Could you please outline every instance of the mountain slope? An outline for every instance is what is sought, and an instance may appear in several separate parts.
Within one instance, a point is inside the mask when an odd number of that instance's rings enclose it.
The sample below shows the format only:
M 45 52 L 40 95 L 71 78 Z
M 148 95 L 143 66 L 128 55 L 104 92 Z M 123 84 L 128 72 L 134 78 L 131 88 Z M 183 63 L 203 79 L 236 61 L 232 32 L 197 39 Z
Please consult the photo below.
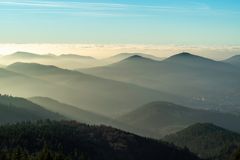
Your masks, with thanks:
M 223 62 L 232 64 L 233 65 L 240 67 L 240 55 L 236 55 L 232 57 L 230 57 L 230 58 L 223 61 Z
M 25 99 L 21 98 L 8 96 L 4 95 L 0 95 L 0 124 L 12 123 L 30 120 L 50 119 L 63 119 L 63 117 L 58 114 L 49 111 L 44 109 L 44 108 L 39 105 L 33 103 Z
M 240 90 L 239 84 L 240 78 L 240 72 L 238 68 L 232 65 L 198 56 L 187 53 L 180 53 L 161 61 L 157 61 L 142 57 L 134 58 L 134 56 L 117 63 L 103 67 L 101 67 L 79 70 L 85 73 L 95 75 L 101 77 L 125 82 L 140 85 L 145 87 L 163 91 L 187 97 L 192 101 L 196 102 L 197 100 L 198 107 L 203 107 L 212 109 L 229 111 L 234 112 L 239 111 L 240 100 L 239 102 Z M 194 107 L 196 105 L 190 104 Z
M 147 137 L 154 137 L 154 133 L 150 131 L 142 129 L 137 128 L 118 121 L 101 115 L 88 111 L 81 109 L 77 107 L 66 104 L 56 101 L 56 100 L 44 97 L 33 97 L 28 99 L 33 102 L 35 102 L 34 103 L 42 106 L 47 110 L 57 113 L 58 113 L 72 120 L 74 120 L 83 123 L 98 125 L 102 125 L 103 124 L 109 126 L 110 126 L 123 130 Z
M 235 131 L 240 132 L 240 128 L 239 125 L 240 121 L 240 117 L 230 114 L 218 112 L 207 110 L 193 109 L 167 102 L 154 102 L 143 106 L 129 113 L 118 118 L 118 120 L 130 125 L 147 130 L 151 130 L 151 131 L 156 133 L 156 135 L 161 136 L 178 131 L 192 124 L 200 122 L 206 122 L 213 123 L 222 127 Z
M 45 107 L 45 109 L 58 113 L 67 117 L 70 119 L 75 120 L 81 122 L 95 124 L 106 124 L 111 122 L 112 120 L 106 117 L 99 115 L 95 113 L 84 110 L 76 107 L 56 101 L 56 100 L 45 97 L 31 97 L 33 98 L 29 98 L 29 100 L 36 104 L 40 105 Z
M 62 158 L 78 160 L 130 160 L 157 160 L 161 159 L 176 160 L 197 160 L 198 158 L 189 152 L 175 147 L 159 141 L 144 138 L 128 133 L 116 129 L 103 126 L 92 126 L 81 124 L 74 122 L 65 122 L 43 121 L 45 122 L 29 123 L 23 123 L 21 124 L 4 126 L 0 127 L 0 137 L 5 137 L 1 140 L 0 144 L 4 149 L 4 153 L 2 149 L 1 153 L 14 154 L 14 146 L 18 146 L 18 152 L 26 152 L 32 156 L 39 156 L 40 160 L 42 155 L 48 155 L 48 159 L 54 159 L 54 157 L 60 154 Z
M 134 85 L 116 81 L 100 78 L 81 73 L 76 71 L 67 70 L 59 68 L 52 66 L 46 66 L 38 64 L 16 63 L 15 64 L 8 66 L 7 69 L 29 77 L 33 77 L 44 82 L 49 85 L 52 84 L 50 88 L 40 85 L 38 90 L 35 89 L 31 90 L 32 94 L 29 94 L 29 90 L 23 88 L 21 91 L 25 97 L 39 96 L 46 97 L 46 96 L 54 99 L 59 100 L 72 105 L 108 116 L 115 116 L 120 114 L 125 113 L 136 108 L 137 107 L 149 102 L 159 100 L 171 100 L 174 102 L 182 103 L 189 100 L 181 97 L 170 94 L 163 92 L 157 91 Z M 12 88 L 11 84 L 3 86 L 0 84 L 1 87 L 10 89 Z M 21 82 L 20 86 L 28 86 L 28 81 L 24 82 Z M 15 92 L 11 93 L 15 95 Z
M 197 154 L 201 157 L 203 158 L 214 159 L 227 159 L 229 158 L 231 154 L 236 148 L 236 147 L 240 145 L 240 135 L 217 126 L 210 124 L 206 123 L 202 124 L 198 123 L 187 128 L 175 134 L 170 135 L 165 137 L 164 140 L 171 142 L 181 147 L 187 147 L 193 152 Z

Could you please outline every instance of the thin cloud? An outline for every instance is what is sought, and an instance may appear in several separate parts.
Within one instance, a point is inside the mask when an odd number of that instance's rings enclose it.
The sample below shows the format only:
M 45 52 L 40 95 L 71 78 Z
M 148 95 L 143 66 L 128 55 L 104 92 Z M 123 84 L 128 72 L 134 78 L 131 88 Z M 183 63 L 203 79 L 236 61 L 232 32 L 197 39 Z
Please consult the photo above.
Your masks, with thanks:
M 211 8 L 207 5 L 203 3 L 190 3 L 185 6 L 165 6 L 155 5 L 157 6 L 149 5 L 144 5 L 121 3 L 100 3 L 78 2 L 74 2 L 70 1 L 66 2 L 42 1 L 24 0 L 20 2 L 16 0 L 10 0 L 8 1 L 0 1 L 0 12 L 2 13 L 9 14 L 7 10 L 16 11 L 25 11 L 19 14 L 29 13 L 44 14 L 44 13 L 57 14 L 64 14 L 72 16 L 157 16 L 163 13 L 172 13 L 191 14 L 208 15 L 239 14 L 239 11 L 224 11 Z M 1 8 L 3 6 L 6 8 Z

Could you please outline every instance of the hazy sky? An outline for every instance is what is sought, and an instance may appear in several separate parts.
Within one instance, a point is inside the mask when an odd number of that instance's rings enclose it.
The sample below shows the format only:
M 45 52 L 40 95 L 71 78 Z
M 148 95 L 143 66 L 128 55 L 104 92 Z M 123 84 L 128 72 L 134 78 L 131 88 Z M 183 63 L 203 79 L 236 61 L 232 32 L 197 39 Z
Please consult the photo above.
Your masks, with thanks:
M 80 43 L 103 44 L 159 44 L 164 45 L 168 44 L 181 45 L 240 45 L 240 0 L 113 0 L 84 0 L 0 0 L 0 43 Z

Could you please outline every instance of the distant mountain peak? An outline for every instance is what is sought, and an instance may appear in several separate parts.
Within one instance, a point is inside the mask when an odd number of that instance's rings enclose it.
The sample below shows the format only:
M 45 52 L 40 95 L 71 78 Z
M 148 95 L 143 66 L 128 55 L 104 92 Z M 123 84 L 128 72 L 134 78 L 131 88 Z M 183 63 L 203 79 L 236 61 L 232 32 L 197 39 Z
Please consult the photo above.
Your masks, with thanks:
M 189 56 L 195 56 L 193 54 L 186 52 L 181 52 L 183 53 L 179 53 L 178 56 L 186 56 L 184 57 Z
M 178 54 L 177 54 L 170 57 L 171 58 L 203 58 L 201 57 L 187 52 L 183 52 Z
M 128 58 L 129 59 L 143 59 L 145 58 L 139 55 L 134 55 Z
M 109 58 L 118 59 L 120 59 L 121 60 L 129 58 L 133 56 L 141 56 L 142 57 L 151 59 L 156 60 L 162 60 L 162 58 L 149 54 L 141 53 L 120 53 L 116 55 L 115 55 Z
M 144 57 L 139 55 L 135 55 L 131 56 L 123 60 L 124 61 L 156 61 L 149 58 Z
M 37 56 L 37 54 L 32 53 L 28 52 L 18 51 L 10 55 L 17 56 Z
M 186 52 L 182 52 L 182 53 L 177 54 L 170 57 L 164 60 L 164 61 L 171 62 L 195 62 L 193 63 L 198 62 L 215 62 L 214 60 L 203 57 L 196 55 Z

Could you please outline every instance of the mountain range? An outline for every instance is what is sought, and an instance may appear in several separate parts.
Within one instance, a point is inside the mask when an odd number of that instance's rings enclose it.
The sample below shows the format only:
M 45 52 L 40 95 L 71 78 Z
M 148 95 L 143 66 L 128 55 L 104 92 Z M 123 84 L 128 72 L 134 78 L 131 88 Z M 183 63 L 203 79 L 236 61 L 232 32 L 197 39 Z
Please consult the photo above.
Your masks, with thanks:
M 240 77 L 240 71 L 238 67 L 224 62 L 217 61 L 187 53 L 181 53 L 160 61 L 154 60 L 139 56 L 133 56 L 116 63 L 106 66 L 86 69 L 82 69 L 79 71 L 101 77 L 138 85 L 157 90 L 159 90 L 185 97 L 192 101 L 198 101 L 198 105 L 192 107 L 200 106 L 202 108 L 212 109 L 232 112 L 233 113 L 239 112 L 239 99 L 240 89 L 239 85 Z
M 7 65 L 18 62 L 33 63 L 39 63 L 47 65 L 54 65 L 59 67 L 71 69 L 75 68 L 90 67 L 93 65 L 95 66 L 94 64 L 96 60 L 95 58 L 88 56 L 84 56 L 73 54 L 63 54 L 59 55 L 49 54 L 38 54 L 26 52 L 15 52 L 15 53 L 8 55 L 0 57 L 0 63 L 4 65 Z
M 112 116 L 127 112 L 149 102 L 160 100 L 170 100 L 177 103 L 188 103 L 188 99 L 165 92 L 158 91 L 128 83 L 105 79 L 70 70 L 63 69 L 53 66 L 49 66 L 32 63 L 15 63 L 5 68 L 7 69 L 3 70 L 12 74 L 13 75 L 7 79 L 3 77 L 2 81 L 6 80 L 6 83 L 1 83 L 0 85 L 3 91 L 9 91 L 9 93 L 19 96 L 26 97 L 39 96 L 52 98 L 88 110 L 108 116 Z M 25 80 L 18 80 L 19 83 L 15 83 L 17 78 Z
M 53 113 L 57 113 L 69 119 L 84 123 L 96 125 L 105 125 L 110 126 L 127 131 L 133 133 L 140 135 L 149 137 L 153 137 L 154 133 L 147 129 L 141 129 L 133 126 L 129 126 L 129 125 L 116 120 L 96 113 L 81 109 L 78 107 L 56 101 L 56 100 L 45 97 L 34 97 L 27 99 L 29 100 L 36 104 L 40 105 L 41 106 L 47 110 L 53 112 Z

